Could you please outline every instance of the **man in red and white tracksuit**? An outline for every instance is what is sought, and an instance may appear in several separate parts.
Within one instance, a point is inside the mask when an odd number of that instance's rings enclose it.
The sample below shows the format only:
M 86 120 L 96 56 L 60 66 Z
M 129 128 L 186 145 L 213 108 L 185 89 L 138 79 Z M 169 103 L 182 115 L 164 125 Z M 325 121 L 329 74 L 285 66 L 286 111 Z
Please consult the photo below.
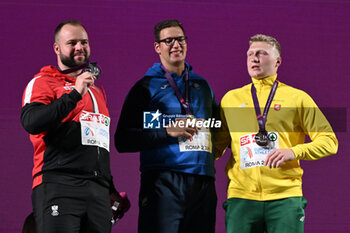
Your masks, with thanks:
M 90 56 L 90 50 L 87 32 L 80 22 L 73 20 L 69 20 L 58 25 L 55 32 L 54 50 L 57 55 L 58 67 L 52 66 L 45 66 L 40 71 L 28 84 L 23 95 L 23 106 L 21 114 L 21 121 L 24 128 L 29 133 L 34 149 L 33 187 L 32 200 L 34 215 L 39 233 L 48 232 L 110 232 L 112 215 L 111 202 L 118 201 L 120 210 L 126 211 L 129 204 L 127 198 L 122 198 L 114 187 L 110 170 L 109 133 L 110 119 L 105 97 L 99 88 L 94 85 L 95 77 L 90 73 L 76 68 L 86 63 Z

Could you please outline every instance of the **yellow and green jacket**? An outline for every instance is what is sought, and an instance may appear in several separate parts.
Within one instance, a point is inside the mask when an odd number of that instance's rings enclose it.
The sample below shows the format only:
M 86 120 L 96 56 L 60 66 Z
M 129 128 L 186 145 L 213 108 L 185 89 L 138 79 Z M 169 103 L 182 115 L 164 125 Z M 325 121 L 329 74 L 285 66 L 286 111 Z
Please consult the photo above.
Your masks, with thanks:
M 287 85 L 279 82 L 278 87 L 267 116 L 266 129 L 269 132 L 278 132 L 279 136 L 279 148 L 291 148 L 296 156 L 295 160 L 284 163 L 278 168 L 271 168 L 264 166 L 250 168 L 242 170 L 240 164 L 240 137 L 248 134 L 257 133 L 259 129 L 255 112 L 254 105 L 251 94 L 251 84 L 232 90 L 225 94 L 220 104 L 220 111 L 222 123 L 222 127 L 214 133 L 215 147 L 215 158 L 218 159 L 225 151 L 230 144 L 232 153 L 230 158 L 226 166 L 226 173 L 229 179 L 227 194 L 229 198 L 241 198 L 262 201 L 273 200 L 298 196 L 302 196 L 302 180 L 303 170 L 300 166 L 299 160 L 316 160 L 336 153 L 338 148 L 338 142 L 329 123 L 310 96 L 304 92 Z M 272 86 L 277 77 L 277 75 L 260 80 L 252 78 L 262 113 Z M 307 134 L 312 141 L 305 144 Z

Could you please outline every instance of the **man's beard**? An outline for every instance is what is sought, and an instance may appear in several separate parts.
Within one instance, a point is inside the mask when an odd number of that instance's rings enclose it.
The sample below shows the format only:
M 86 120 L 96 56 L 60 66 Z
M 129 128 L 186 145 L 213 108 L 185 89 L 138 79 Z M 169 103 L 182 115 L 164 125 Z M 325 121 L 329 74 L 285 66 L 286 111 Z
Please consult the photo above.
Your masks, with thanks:
M 89 60 L 89 58 L 86 53 L 84 53 L 85 59 L 83 61 L 79 61 L 79 64 L 77 64 L 77 63 L 74 59 L 74 54 L 69 56 L 66 56 L 62 54 L 60 54 L 60 59 L 63 64 L 68 67 L 72 68 L 83 64 Z

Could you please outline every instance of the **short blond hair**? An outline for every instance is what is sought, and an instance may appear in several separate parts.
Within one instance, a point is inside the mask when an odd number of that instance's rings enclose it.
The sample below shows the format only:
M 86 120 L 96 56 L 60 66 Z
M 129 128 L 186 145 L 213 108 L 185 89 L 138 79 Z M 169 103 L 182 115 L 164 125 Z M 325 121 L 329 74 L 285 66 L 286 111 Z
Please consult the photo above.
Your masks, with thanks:
M 278 52 L 279 56 L 281 56 L 281 47 L 278 41 L 273 37 L 267 35 L 261 34 L 257 34 L 253 36 L 252 36 L 249 41 L 249 45 L 250 45 L 254 42 L 265 42 L 276 48 Z

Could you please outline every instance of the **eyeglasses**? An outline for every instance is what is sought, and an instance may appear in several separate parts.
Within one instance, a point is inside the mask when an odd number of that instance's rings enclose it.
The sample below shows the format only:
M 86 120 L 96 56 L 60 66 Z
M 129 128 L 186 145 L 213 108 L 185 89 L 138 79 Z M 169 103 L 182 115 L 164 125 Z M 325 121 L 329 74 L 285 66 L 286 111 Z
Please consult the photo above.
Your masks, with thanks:
M 182 36 L 178 37 L 171 37 L 156 41 L 159 43 L 164 42 L 167 46 L 171 46 L 174 45 L 175 41 L 179 41 L 177 42 L 181 45 L 185 45 L 186 44 L 187 36 Z

